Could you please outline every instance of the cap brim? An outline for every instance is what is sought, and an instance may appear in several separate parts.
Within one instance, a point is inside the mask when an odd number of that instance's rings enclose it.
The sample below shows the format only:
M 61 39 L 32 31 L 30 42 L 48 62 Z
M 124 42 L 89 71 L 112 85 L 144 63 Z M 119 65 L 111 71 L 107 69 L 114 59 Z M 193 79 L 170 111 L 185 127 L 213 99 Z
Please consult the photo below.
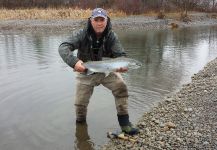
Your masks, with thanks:
M 106 19 L 107 17 L 107 16 L 100 14 L 96 15 L 91 17 L 94 18 L 101 17 Z

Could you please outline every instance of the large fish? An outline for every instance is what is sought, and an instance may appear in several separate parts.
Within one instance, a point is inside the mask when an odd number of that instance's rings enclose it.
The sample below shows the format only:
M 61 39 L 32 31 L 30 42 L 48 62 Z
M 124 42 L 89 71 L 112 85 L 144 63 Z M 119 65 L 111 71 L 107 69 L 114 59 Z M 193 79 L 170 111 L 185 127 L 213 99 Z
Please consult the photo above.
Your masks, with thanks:
M 111 72 L 115 72 L 117 69 L 124 68 L 133 69 L 137 69 L 142 66 L 142 63 L 136 60 L 130 58 L 120 57 L 119 58 L 109 59 L 110 60 L 96 61 L 92 61 L 84 63 L 82 64 L 87 68 L 86 75 L 89 75 L 95 73 L 105 73 L 107 74 Z

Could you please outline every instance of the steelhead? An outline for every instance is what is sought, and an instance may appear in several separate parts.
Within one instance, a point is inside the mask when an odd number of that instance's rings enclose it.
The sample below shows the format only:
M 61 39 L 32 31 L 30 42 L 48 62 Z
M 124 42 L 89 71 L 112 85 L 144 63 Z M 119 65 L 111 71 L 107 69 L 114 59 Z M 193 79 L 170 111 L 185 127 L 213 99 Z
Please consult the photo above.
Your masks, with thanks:
M 120 58 L 108 59 L 110 60 L 94 61 L 90 61 L 82 64 L 87 68 L 86 75 L 89 75 L 95 73 L 105 73 L 107 74 L 111 72 L 115 72 L 117 69 L 121 68 L 125 68 L 125 67 L 129 69 L 129 70 L 133 69 L 137 69 L 142 66 L 142 63 L 134 59 L 122 57 L 118 57 Z

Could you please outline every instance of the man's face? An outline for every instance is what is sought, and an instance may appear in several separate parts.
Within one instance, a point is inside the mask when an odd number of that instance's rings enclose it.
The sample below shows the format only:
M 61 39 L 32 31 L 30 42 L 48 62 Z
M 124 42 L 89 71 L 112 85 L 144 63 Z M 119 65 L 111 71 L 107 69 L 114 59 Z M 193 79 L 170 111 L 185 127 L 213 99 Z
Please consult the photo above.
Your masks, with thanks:
M 95 18 L 91 18 L 91 23 L 94 30 L 97 35 L 98 35 L 102 34 L 106 27 L 107 23 L 107 19 L 106 19 L 102 17 L 97 17 Z

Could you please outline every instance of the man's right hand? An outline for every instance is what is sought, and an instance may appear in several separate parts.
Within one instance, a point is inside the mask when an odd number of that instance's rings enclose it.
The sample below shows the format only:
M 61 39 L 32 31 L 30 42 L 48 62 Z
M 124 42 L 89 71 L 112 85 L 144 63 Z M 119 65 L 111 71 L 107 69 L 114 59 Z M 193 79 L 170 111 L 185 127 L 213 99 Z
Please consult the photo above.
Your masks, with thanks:
M 84 62 L 80 60 L 75 64 L 74 69 L 74 71 L 81 72 L 85 72 L 86 70 L 86 68 L 82 65 L 83 63 Z

